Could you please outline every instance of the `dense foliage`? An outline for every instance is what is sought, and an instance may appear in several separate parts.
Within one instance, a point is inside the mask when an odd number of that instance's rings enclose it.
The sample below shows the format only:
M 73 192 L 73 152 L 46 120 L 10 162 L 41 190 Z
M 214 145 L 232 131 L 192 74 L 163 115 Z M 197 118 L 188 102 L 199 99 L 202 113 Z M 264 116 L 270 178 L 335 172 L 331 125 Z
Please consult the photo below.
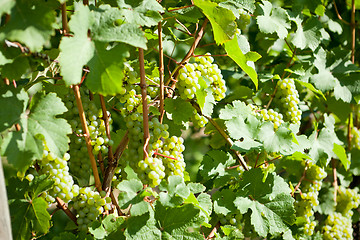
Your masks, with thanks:
M 358 1 L 346 1 L 347 4 L 324 0 L 261 1 L 255 0 L 108 0 L 97 1 L 35 0 L 1 0 L 0 5 L 0 150 L 5 176 L 6 185 L 14 239 L 266 239 L 359 239 L 360 119 L 360 74 L 358 48 Z

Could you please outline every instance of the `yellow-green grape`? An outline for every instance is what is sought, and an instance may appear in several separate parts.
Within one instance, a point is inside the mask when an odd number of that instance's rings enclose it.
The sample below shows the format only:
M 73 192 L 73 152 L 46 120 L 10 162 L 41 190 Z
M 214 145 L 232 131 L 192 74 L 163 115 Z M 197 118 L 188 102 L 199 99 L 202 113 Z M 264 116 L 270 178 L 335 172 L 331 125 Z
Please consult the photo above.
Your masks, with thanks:
M 196 127 L 200 128 L 205 127 L 205 126 L 208 122 L 207 118 L 198 114 L 196 110 L 194 108 L 193 113 L 193 114 L 191 118 L 191 119 L 193 123 L 194 127 Z
M 226 97 L 225 93 L 227 89 L 225 81 L 217 64 L 213 63 L 214 61 L 213 57 L 210 56 L 210 53 L 207 53 L 206 56 L 202 56 L 198 57 L 195 58 L 196 63 L 194 64 L 196 70 L 200 71 L 202 77 L 203 77 L 207 78 L 210 82 L 215 100 L 219 101 Z
M 334 212 L 327 217 L 324 227 L 322 228 L 323 234 L 323 239 L 326 240 L 342 240 L 346 239 L 347 240 L 353 239 L 352 233 L 353 234 L 352 222 L 351 218 L 347 217 L 344 217 L 341 213 L 335 212 Z
M 277 85 L 278 89 L 276 95 L 279 99 L 280 103 L 281 102 L 285 112 L 285 119 L 283 120 L 289 121 L 296 124 L 299 124 L 301 119 L 301 115 L 302 113 L 298 105 L 300 101 L 299 98 L 298 91 L 296 90 L 295 83 L 293 79 L 282 79 L 278 81 Z
M 355 148 L 360 149 L 360 132 L 358 128 L 354 126 L 351 131 L 352 138 L 351 140 L 351 144 L 352 148 Z
M 80 188 L 78 197 L 73 199 L 72 205 L 76 212 L 78 228 L 81 231 L 87 231 L 88 227 L 98 218 L 98 216 L 104 212 L 104 210 L 110 210 L 111 206 L 107 199 L 101 196 L 99 192 L 93 191 L 90 187 Z
M 336 198 L 337 203 L 336 207 L 336 211 L 341 213 L 344 217 L 345 216 L 351 217 L 353 213 L 351 209 L 357 209 L 360 203 L 360 196 L 357 190 L 358 189 L 351 189 L 340 186 L 338 189 L 337 200 Z
M 70 158 L 70 154 L 66 153 L 63 158 L 58 158 L 51 152 L 50 152 L 45 143 L 45 148 L 43 153 L 43 157 L 39 163 L 41 168 L 39 172 L 40 174 L 44 174 L 50 177 L 48 178 L 54 181 L 53 186 L 44 195 L 46 201 L 50 204 L 54 202 L 56 197 L 58 197 L 67 203 L 74 197 L 76 197 L 79 193 L 79 189 L 78 185 L 74 184 L 73 178 L 69 173 L 69 167 L 66 165 Z
M 64 114 L 64 116 L 69 122 L 74 133 L 70 137 L 70 154 L 72 157 L 69 165 L 71 173 L 79 179 L 83 184 L 87 184 L 91 174 L 91 166 L 88 160 L 88 154 L 78 113 L 77 106 L 73 104 L 75 100 L 74 94 L 69 93 L 64 96 L 65 104 L 69 111 Z M 87 122 L 88 127 L 94 154 L 96 155 L 100 152 L 106 154 L 108 151 L 109 140 L 106 135 L 105 124 L 102 118 L 103 116 L 102 110 L 97 107 L 93 100 L 91 102 L 87 92 L 80 88 L 84 112 L 86 112 Z M 109 112 L 107 112 L 109 119 L 109 123 L 111 126 L 112 120 Z
M 259 113 L 259 114 L 265 121 L 269 121 L 273 122 L 274 126 L 275 130 L 276 129 L 284 122 L 283 120 L 283 116 L 282 114 L 277 112 L 272 109 L 266 110 L 267 109 L 262 109 Z
M 201 72 L 197 70 L 196 69 L 195 65 L 191 63 L 187 63 L 183 68 L 179 70 L 178 85 L 177 85 L 179 92 L 181 98 L 186 99 L 193 99 L 195 96 L 196 91 L 200 89 L 199 79 L 201 76 Z

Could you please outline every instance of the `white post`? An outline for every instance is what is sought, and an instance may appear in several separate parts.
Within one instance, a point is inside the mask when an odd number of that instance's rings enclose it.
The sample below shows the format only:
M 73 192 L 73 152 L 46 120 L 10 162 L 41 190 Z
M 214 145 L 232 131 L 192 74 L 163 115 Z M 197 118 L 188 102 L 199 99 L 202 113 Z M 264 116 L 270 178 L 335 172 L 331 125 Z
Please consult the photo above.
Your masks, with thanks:
M 8 202 L 7 198 L 7 194 L 5 185 L 5 181 L 3 171 L 1 157 L 0 160 L 0 240 L 12 240 L 11 224 L 9 210 Z

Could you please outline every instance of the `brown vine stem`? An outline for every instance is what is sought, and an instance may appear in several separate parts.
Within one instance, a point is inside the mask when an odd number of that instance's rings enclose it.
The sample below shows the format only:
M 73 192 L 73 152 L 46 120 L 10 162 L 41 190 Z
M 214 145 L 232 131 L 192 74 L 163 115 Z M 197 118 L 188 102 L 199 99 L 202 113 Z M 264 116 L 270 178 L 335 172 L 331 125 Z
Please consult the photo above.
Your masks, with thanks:
M 220 227 L 220 222 L 218 222 L 212 230 L 206 239 L 207 240 L 214 238 L 217 231 Z
M 291 194 L 292 198 L 293 197 L 296 191 L 297 191 L 301 184 L 304 179 L 305 179 L 307 167 L 309 162 L 307 161 L 302 175 L 299 181 L 299 182 L 295 187 L 292 193 Z
M 109 122 L 109 118 L 106 107 L 105 102 L 103 95 L 98 95 L 100 96 L 100 100 L 103 116 L 103 118 L 105 126 L 106 134 L 109 140 L 111 140 L 110 127 Z M 108 158 L 111 163 L 113 161 L 113 157 L 112 146 L 109 146 L 108 149 Z
M 111 182 L 113 178 L 115 170 L 118 164 L 118 162 L 124 150 L 125 150 L 129 140 L 128 135 L 128 131 L 127 131 L 120 142 L 115 152 L 113 157 L 113 161 L 108 163 L 107 167 L 105 171 L 105 175 L 103 183 L 103 188 L 107 193 L 110 192 L 111 186 Z
M 179 73 L 179 71 L 188 61 L 192 56 L 195 50 L 203 36 L 205 28 L 209 20 L 206 18 L 203 23 L 192 45 L 187 53 L 180 63 L 174 70 L 167 82 L 166 85 L 169 85 L 172 80 L 172 84 L 171 87 L 174 88 L 176 83 L 176 81 L 174 81 L 177 77 Z
M 333 0 L 334 7 L 337 15 L 338 19 L 348 25 L 350 25 L 350 23 L 343 19 L 338 11 L 338 10 L 335 0 Z
M 332 164 L 333 178 L 334 195 L 334 200 L 336 204 L 337 196 L 338 187 L 337 176 L 336 163 L 335 159 L 333 159 L 331 160 Z
M 78 225 L 77 223 L 77 219 L 76 217 L 70 210 L 66 205 L 66 204 L 63 200 L 58 197 L 55 198 L 55 199 L 57 203 L 57 207 L 63 210 L 68 217 L 77 225 Z
M 158 24 L 158 29 L 159 47 L 159 69 L 160 87 L 160 97 L 159 95 L 160 101 L 160 105 L 159 109 L 160 111 L 159 122 L 162 123 L 164 114 L 164 66 L 163 51 L 162 32 L 162 23 L 161 20 Z
M 101 182 L 100 180 L 96 162 L 93 152 L 91 144 L 91 140 L 87 124 L 86 123 L 86 119 L 81 99 L 79 87 L 78 85 L 73 85 L 73 89 L 77 104 L 78 109 L 79 111 L 79 115 L 81 122 L 87 148 L 93 172 L 95 182 L 95 186 L 100 193 L 102 191 Z
M 62 20 L 62 26 L 64 35 L 68 34 L 69 32 L 69 30 L 67 18 L 66 3 L 65 1 L 62 5 L 61 3 Z
M 169 10 L 168 12 L 176 11 L 187 8 L 195 6 L 193 5 L 187 5 L 189 6 L 185 6 L 173 9 Z
M 140 73 L 140 84 L 142 101 L 143 113 L 143 123 L 144 139 L 143 156 L 145 160 L 148 156 L 149 148 L 149 144 L 148 144 L 150 136 L 149 133 L 148 113 L 147 98 L 147 88 L 145 76 L 144 59 L 144 53 L 142 48 L 139 48 L 139 53 Z
M 354 65 L 355 61 L 355 43 L 356 39 L 355 32 L 356 34 L 355 28 L 356 30 L 355 13 L 356 10 L 355 5 L 355 0 L 352 0 L 351 18 L 351 25 L 350 23 L 351 28 L 352 40 L 351 60 Z

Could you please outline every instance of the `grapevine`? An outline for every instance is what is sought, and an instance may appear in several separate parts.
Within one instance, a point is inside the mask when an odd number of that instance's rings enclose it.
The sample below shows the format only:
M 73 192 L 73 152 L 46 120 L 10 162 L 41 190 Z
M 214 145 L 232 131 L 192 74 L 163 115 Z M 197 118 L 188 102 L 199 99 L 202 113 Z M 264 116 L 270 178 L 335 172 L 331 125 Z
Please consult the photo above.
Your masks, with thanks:
M 111 1 L 5 0 L 0 5 L 0 182 L 1 236 L 7 239 L 200 239 L 360 239 L 359 194 L 360 175 L 359 72 L 359 39 L 356 32 L 358 9 L 354 0 L 341 5 L 336 1 L 300 1 L 239 1 L 207 0 L 173 1 L 139 0 Z

